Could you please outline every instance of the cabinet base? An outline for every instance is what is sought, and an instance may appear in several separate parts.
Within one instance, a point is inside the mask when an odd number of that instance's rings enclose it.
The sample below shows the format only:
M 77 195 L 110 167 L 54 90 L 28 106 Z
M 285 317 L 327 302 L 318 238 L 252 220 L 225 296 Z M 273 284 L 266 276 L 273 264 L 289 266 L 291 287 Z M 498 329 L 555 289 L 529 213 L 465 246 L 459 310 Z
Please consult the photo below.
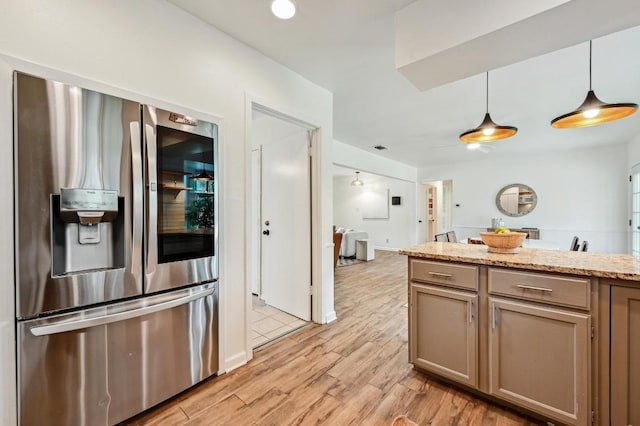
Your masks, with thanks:
M 455 381 L 441 376 L 435 373 L 431 372 L 412 364 L 414 369 L 428 377 L 431 380 L 445 385 L 455 387 L 455 388 L 465 392 L 476 398 L 514 412 L 520 415 L 529 417 L 534 421 L 541 421 L 549 425 L 564 425 L 556 420 L 545 417 L 539 414 L 487 394 L 477 389 L 471 388 Z

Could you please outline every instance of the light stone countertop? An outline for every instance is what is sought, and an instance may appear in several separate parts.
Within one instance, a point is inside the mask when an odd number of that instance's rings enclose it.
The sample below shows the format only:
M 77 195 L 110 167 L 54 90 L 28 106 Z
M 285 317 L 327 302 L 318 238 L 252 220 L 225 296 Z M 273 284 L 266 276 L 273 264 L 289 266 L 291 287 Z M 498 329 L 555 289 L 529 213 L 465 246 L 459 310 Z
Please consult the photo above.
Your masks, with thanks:
M 640 282 L 640 257 L 621 254 L 612 254 L 521 248 L 517 254 L 508 254 L 488 253 L 486 245 L 472 245 L 457 243 L 431 242 L 400 250 L 399 254 L 418 258 L 517 268 L 535 271 L 553 272 L 595 277 L 629 280 Z

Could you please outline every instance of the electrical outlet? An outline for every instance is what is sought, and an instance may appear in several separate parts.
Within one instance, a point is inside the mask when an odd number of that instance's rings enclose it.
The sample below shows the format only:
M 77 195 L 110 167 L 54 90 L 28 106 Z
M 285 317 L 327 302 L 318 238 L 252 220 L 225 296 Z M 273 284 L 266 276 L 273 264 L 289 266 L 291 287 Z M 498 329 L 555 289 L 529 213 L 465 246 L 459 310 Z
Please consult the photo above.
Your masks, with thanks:
M 390 239 L 388 238 L 386 238 L 386 243 L 389 243 Z

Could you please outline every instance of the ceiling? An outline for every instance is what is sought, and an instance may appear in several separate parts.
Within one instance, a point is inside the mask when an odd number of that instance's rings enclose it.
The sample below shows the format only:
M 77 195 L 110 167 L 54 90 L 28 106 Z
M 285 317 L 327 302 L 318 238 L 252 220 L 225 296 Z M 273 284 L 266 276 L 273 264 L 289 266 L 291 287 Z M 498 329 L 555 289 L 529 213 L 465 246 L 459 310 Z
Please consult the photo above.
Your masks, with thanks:
M 394 46 L 395 40 L 394 13 L 410 4 L 413 0 L 296 0 L 298 14 L 286 22 L 273 17 L 269 10 L 270 0 L 169 0 L 178 6 L 270 57 L 332 92 L 334 97 L 334 139 L 359 148 L 418 168 L 478 159 L 484 155 L 507 156 L 625 143 L 640 134 L 640 113 L 619 121 L 592 128 L 564 130 L 550 128 L 550 120 L 579 106 L 585 97 L 589 84 L 589 46 L 586 42 L 489 71 L 489 110 L 495 123 L 519 127 L 516 137 L 493 143 L 485 153 L 469 150 L 458 138 L 459 134 L 478 125 L 485 114 L 485 73 L 477 74 L 421 92 L 396 70 Z M 593 40 L 593 89 L 604 102 L 640 102 L 640 26 L 598 38 Z M 571 26 L 579 27 L 581 22 L 567 22 L 565 31 L 570 32 Z M 389 149 L 377 152 L 372 146 L 381 144 Z M 545 32 L 544 37 L 556 36 Z

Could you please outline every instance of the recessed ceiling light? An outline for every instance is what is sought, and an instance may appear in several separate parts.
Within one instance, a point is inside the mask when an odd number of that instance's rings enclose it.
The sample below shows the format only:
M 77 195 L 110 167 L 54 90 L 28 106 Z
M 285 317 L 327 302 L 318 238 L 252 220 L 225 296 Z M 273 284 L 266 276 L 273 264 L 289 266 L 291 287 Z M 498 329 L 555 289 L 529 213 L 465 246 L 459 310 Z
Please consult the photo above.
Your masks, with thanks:
M 281 19 L 289 19 L 293 17 L 296 12 L 296 8 L 295 3 L 291 0 L 273 0 L 271 4 L 271 10 L 273 14 L 277 17 Z

